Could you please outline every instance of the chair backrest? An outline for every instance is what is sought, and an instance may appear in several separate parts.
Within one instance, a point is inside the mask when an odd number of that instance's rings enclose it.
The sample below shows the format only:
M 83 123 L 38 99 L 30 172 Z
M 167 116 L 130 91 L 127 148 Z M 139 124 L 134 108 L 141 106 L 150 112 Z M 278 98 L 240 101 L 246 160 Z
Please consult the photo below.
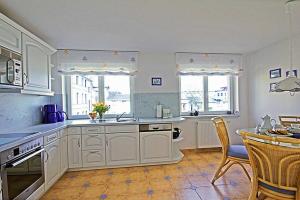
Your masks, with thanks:
M 229 139 L 228 132 L 226 126 L 226 125 L 223 118 L 221 117 L 214 117 L 216 118 L 212 118 L 212 120 L 216 128 L 217 133 L 222 146 L 223 152 L 224 153 L 228 154 L 227 153 L 229 146 Z
M 279 118 L 281 125 L 285 126 L 286 127 L 291 126 L 291 124 L 300 124 L 300 116 L 279 116 Z
M 247 149 L 249 156 L 249 158 L 253 172 L 254 181 L 258 181 L 281 189 L 295 191 L 299 191 L 300 181 L 299 182 L 300 174 L 300 140 L 291 138 L 284 138 L 265 136 L 252 133 L 242 132 L 243 140 Z

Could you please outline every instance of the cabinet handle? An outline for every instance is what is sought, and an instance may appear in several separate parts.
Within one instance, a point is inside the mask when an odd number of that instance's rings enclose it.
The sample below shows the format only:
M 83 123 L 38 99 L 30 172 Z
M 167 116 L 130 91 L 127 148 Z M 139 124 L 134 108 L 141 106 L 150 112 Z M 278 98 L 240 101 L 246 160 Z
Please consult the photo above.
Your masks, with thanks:
M 86 131 L 98 131 L 98 129 L 89 129 Z
M 80 139 L 78 139 L 78 147 L 80 147 Z
M 106 146 L 108 146 L 108 142 L 109 141 L 105 140 Z
M 29 83 L 29 79 L 27 74 L 25 73 L 23 73 L 23 75 L 25 78 L 25 83 L 23 80 L 25 86 L 26 85 Z
M 47 151 L 45 151 L 46 157 L 45 163 L 46 162 L 47 162 L 49 158 L 49 155 Z

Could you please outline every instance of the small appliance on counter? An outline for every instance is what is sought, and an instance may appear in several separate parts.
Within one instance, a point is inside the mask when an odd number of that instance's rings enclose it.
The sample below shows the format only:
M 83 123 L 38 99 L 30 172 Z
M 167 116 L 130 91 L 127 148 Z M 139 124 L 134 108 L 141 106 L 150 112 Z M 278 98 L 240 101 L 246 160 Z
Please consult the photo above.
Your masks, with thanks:
M 179 137 L 181 133 L 181 129 L 177 128 L 174 128 L 173 135 L 173 139 L 175 139 L 179 138 Z
M 164 119 L 169 118 L 173 117 L 172 116 L 171 110 L 168 108 L 163 108 L 163 114 L 162 114 Z
M 42 111 L 43 109 L 43 123 L 52 123 L 63 122 L 65 119 L 65 114 L 67 118 L 67 114 L 62 110 L 62 107 L 56 104 L 46 104 L 48 105 L 44 105 Z

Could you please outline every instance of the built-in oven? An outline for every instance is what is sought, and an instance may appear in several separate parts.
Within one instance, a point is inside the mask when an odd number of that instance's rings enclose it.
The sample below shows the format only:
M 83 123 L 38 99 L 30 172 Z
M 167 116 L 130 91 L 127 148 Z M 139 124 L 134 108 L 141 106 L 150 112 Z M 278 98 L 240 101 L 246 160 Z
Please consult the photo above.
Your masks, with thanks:
M 28 198 L 31 194 L 44 184 L 44 170 L 43 161 L 44 157 L 43 138 L 37 139 L 16 147 L 12 148 L 1 153 L 1 168 L 2 188 L 3 200 L 24 200 Z
M 22 87 L 23 83 L 23 72 L 22 68 L 21 55 L 0 46 L 0 88 L 15 88 Z

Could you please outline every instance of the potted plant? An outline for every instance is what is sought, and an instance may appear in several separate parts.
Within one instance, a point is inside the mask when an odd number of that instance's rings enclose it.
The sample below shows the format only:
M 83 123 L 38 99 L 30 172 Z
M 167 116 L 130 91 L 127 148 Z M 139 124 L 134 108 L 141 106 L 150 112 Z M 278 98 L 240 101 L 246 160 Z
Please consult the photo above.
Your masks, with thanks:
M 100 121 L 103 120 L 103 114 L 109 110 L 110 109 L 110 105 L 108 105 L 103 102 L 98 102 L 92 105 L 94 106 L 93 111 L 97 113 Z

